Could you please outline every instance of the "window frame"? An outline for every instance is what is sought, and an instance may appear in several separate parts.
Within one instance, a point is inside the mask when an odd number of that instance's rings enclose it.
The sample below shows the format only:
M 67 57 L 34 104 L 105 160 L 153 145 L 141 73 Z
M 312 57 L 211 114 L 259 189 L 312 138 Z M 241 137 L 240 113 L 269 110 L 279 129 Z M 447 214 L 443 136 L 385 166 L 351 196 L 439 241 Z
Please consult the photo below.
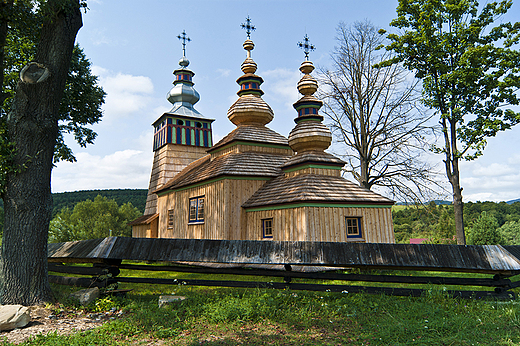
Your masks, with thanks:
M 174 223 L 175 211 L 174 209 L 170 209 L 168 210 L 167 229 L 173 229 L 174 227 L 175 221 Z
M 364 240 L 363 236 L 363 232 L 362 228 L 361 217 L 345 216 L 345 230 L 347 238 L 347 240 Z M 349 229 L 353 229 L 353 225 L 349 225 L 349 221 L 355 221 L 355 228 L 357 229 L 357 233 L 350 233 L 349 235 Z
M 274 234 L 273 229 L 273 218 L 263 218 L 265 219 L 261 219 L 262 223 L 262 238 L 265 239 L 273 239 Z M 270 234 L 268 234 L 266 233 L 266 229 L 270 229 Z M 267 224 L 269 223 L 269 225 L 267 228 Z
M 200 196 L 189 198 L 188 207 L 188 224 L 199 224 L 204 223 L 205 217 L 205 196 L 203 195 L 201 196 Z M 194 213 L 192 216 L 192 209 L 194 205 Z

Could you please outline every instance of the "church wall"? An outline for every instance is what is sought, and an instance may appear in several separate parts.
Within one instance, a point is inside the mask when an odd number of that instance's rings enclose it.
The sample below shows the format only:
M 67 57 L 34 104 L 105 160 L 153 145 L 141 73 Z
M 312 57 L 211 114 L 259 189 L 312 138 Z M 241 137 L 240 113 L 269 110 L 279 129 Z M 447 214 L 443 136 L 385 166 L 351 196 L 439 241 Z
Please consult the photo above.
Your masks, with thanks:
M 223 179 L 204 185 L 170 193 L 159 197 L 158 201 L 159 223 L 159 238 L 198 239 L 230 239 L 237 240 L 244 239 L 246 216 L 241 206 L 249 197 L 266 182 L 262 180 Z M 204 196 L 205 200 L 204 223 L 188 223 L 189 207 L 189 199 Z M 174 213 L 174 222 L 172 228 L 168 228 L 168 212 L 171 208 Z
M 147 234 L 149 234 L 151 229 L 151 225 L 149 224 L 145 224 L 141 225 L 133 225 L 132 228 L 132 237 L 137 238 L 146 238 L 147 236 Z
M 167 144 L 155 151 L 146 205 L 144 215 L 152 214 L 156 213 L 157 203 L 157 195 L 152 192 L 166 183 L 189 164 L 194 161 L 206 155 L 207 148 L 202 147 Z
M 273 230 L 273 236 L 272 240 L 283 241 L 349 242 L 347 235 L 345 217 L 361 218 L 362 239 L 366 242 L 385 243 L 395 243 L 391 211 L 391 208 L 341 207 L 303 207 L 246 212 L 247 223 L 246 238 L 252 240 L 263 240 L 263 225 L 262 220 L 272 218 Z M 356 239 L 351 241 L 361 241 Z

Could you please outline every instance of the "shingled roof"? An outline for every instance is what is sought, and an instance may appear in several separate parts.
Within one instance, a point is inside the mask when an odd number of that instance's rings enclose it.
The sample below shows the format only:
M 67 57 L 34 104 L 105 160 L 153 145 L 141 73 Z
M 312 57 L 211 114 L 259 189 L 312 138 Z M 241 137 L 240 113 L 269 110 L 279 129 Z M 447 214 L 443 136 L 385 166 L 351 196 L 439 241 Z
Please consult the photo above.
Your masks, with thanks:
M 310 174 L 302 174 L 291 177 L 287 177 L 283 174 L 262 186 L 242 207 L 246 208 L 305 202 L 339 203 L 344 204 L 371 204 L 393 205 L 393 201 L 340 177 Z
M 154 220 L 159 217 L 159 214 L 157 213 L 153 214 L 146 214 L 126 224 L 131 226 L 136 225 L 140 225 L 149 224 Z
M 209 154 L 189 165 L 175 177 L 162 187 L 155 192 L 157 193 L 168 190 L 179 188 L 204 181 L 221 176 L 235 176 L 268 177 L 275 177 L 281 173 L 280 167 L 289 157 L 284 155 L 250 152 L 245 152 L 241 153 L 233 153 L 216 157 L 211 160 Z
M 293 156 L 283 164 L 282 168 L 304 164 L 315 164 L 313 163 L 322 164 L 327 164 L 335 166 L 342 166 L 346 163 L 344 161 L 328 153 L 321 151 L 308 151 L 306 152 L 300 153 L 297 155 Z
M 222 147 L 235 141 L 242 141 L 260 143 L 266 143 L 272 145 L 280 145 L 285 146 L 289 149 L 287 138 L 272 130 L 260 124 L 243 124 L 231 132 L 211 148 L 207 151 L 210 153 L 213 152 Z

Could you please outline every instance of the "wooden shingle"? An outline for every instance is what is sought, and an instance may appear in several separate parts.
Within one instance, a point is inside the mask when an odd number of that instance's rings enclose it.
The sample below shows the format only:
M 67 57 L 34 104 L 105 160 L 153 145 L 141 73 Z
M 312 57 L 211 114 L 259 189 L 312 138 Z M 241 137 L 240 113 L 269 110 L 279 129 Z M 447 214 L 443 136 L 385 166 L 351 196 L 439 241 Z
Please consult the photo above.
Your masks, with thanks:
M 261 188 L 245 203 L 242 206 L 246 208 L 293 203 L 306 202 L 341 203 L 348 204 L 376 204 L 393 205 L 393 201 L 369 190 L 359 186 L 341 177 L 337 177 L 311 174 L 303 174 L 289 177 L 281 175 L 266 184 Z
M 194 163 L 196 164 L 187 167 L 168 183 L 155 192 L 158 193 L 168 190 L 172 190 L 222 176 L 274 177 L 282 173 L 280 167 L 288 158 L 288 156 L 265 153 L 246 152 L 244 153 L 235 153 L 219 156 L 210 161 L 210 154 Z
M 289 149 L 287 138 L 264 126 L 259 124 L 252 124 L 248 125 L 241 125 L 231 132 L 216 144 L 212 148 L 208 150 L 208 154 L 216 151 L 220 148 L 235 141 L 243 141 L 257 143 L 264 143 L 272 145 L 280 145 L 285 146 Z

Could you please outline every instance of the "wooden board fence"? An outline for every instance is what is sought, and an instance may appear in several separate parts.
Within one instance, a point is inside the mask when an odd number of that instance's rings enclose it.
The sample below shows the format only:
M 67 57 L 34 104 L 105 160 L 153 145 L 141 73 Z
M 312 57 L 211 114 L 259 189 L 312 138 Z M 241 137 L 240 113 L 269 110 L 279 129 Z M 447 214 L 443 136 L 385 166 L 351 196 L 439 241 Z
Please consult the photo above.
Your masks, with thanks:
M 494 290 L 475 291 L 447 290 L 449 295 L 466 298 L 479 298 L 488 297 L 511 299 L 516 295 L 509 289 L 519 286 L 519 282 L 512 282 L 508 277 L 520 274 L 520 260 L 515 256 L 520 254 L 520 247 L 439 245 L 423 244 L 357 244 L 343 243 L 201 240 L 125 238 L 108 238 L 56 244 L 49 244 L 49 271 L 93 276 L 93 279 L 56 276 L 50 276 L 51 282 L 84 286 L 102 286 L 117 282 L 234 287 L 260 287 L 340 292 L 360 292 L 418 296 L 423 293 L 423 289 L 395 287 L 371 287 L 358 285 L 301 283 L 292 282 L 293 278 L 317 280 L 335 280 L 345 282 L 371 282 L 413 285 L 423 284 L 490 287 Z M 380 275 L 304 272 L 290 271 L 293 265 L 361 268 L 366 269 L 393 269 L 423 271 L 444 271 L 494 274 L 491 278 L 388 275 Z M 273 282 L 145 278 L 117 277 L 120 269 L 218 274 L 282 277 L 284 282 Z M 122 263 L 123 260 L 171 262 L 168 265 L 139 265 Z M 57 263 L 88 262 L 94 263 L 93 268 L 75 267 Z M 193 264 L 214 264 L 210 267 L 177 265 L 175 262 L 189 262 Z M 261 266 L 283 265 L 283 271 L 261 268 Z

